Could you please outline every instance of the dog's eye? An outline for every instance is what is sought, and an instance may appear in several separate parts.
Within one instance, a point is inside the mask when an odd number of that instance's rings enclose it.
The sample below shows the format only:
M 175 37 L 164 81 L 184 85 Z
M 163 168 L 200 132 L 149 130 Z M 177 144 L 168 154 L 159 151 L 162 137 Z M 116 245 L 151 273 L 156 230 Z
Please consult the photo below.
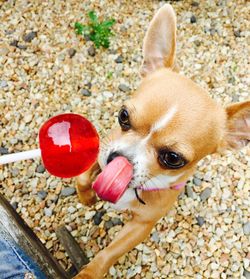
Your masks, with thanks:
M 118 116 L 118 121 L 123 131 L 127 131 L 131 128 L 131 124 L 130 124 L 128 111 L 124 108 L 122 108 L 119 113 Z
M 176 153 L 172 151 L 166 150 L 160 150 L 159 153 L 158 159 L 161 166 L 165 167 L 163 168 L 177 169 L 182 167 L 186 164 L 186 160 L 179 154 Z

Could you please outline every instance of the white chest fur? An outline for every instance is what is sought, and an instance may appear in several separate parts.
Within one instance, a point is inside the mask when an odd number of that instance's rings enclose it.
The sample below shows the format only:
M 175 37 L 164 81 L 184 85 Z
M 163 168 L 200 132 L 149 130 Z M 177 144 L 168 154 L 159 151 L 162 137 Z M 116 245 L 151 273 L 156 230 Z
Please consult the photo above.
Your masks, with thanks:
M 135 194 L 134 189 L 128 188 L 123 195 L 116 204 L 111 204 L 111 207 L 115 209 L 116 210 L 123 210 L 130 209 L 130 203 L 136 198 Z

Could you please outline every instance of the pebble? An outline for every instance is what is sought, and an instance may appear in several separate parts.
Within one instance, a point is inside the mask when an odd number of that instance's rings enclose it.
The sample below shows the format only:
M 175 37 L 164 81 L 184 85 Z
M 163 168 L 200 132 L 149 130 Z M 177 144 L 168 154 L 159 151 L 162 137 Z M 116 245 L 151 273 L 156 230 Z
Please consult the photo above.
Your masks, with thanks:
M 36 171 L 38 173 L 44 173 L 45 171 L 45 170 L 44 166 L 40 164 L 40 165 L 37 166 Z
M 116 63 L 122 63 L 123 62 L 123 58 L 122 55 L 119 55 L 115 60 Z
M 190 185 L 186 185 L 186 193 L 188 197 L 193 199 L 194 198 L 194 194 L 191 186 Z
M 235 102 L 239 102 L 239 96 L 235 94 L 235 95 L 232 96 L 232 102 L 234 103 Z M 235 81 L 235 80 L 233 77 L 233 85 Z
M 75 213 L 77 209 L 75 207 L 71 206 L 68 208 L 68 212 L 71 214 Z
M 196 186 L 200 186 L 202 184 L 202 180 L 196 177 L 194 177 L 193 182 Z
M 120 218 L 115 217 L 111 219 L 112 222 L 114 226 L 119 225 L 123 225 L 123 223 L 120 219 Z
M 223 190 L 222 199 L 223 200 L 228 200 L 232 194 L 231 191 L 226 188 L 226 189 Z
M 28 114 L 24 116 L 24 122 L 26 123 L 30 123 L 32 121 L 33 117 L 33 115 L 32 114 Z
M 218 31 L 214 28 L 212 28 L 208 31 L 210 31 L 210 33 L 212 36 L 216 34 L 215 33 Z
M 159 233 L 156 231 L 154 233 L 153 231 L 151 238 L 154 242 L 159 243 L 160 241 Z
M 17 47 L 18 47 L 18 41 L 16 40 L 14 40 L 10 42 L 10 46 Z
M 103 94 L 104 97 L 108 99 L 113 97 L 113 93 L 108 91 L 104 91 Z
M 240 30 L 234 30 L 234 36 L 237 37 L 241 37 L 241 33 Z
M 129 268 L 127 271 L 126 278 L 131 278 L 135 276 L 137 274 L 141 272 L 141 266 L 136 266 L 132 268 Z
M 19 44 L 19 41 L 18 40 L 14 40 L 10 42 L 10 46 L 12 46 L 18 48 L 22 50 L 26 50 L 27 48 L 27 46 Z
M 69 50 L 68 48 L 68 53 L 70 58 L 74 57 L 76 53 L 76 50 L 74 48 L 70 48 Z
M 243 275 L 243 277 L 244 275 L 246 279 L 250 279 L 250 272 L 246 270 L 244 270 Z
M 195 40 L 194 43 L 198 48 L 201 44 L 202 43 L 198 40 Z
M 196 23 L 197 21 L 196 17 L 193 15 L 192 15 L 190 19 L 191 24 L 192 23 Z
M 17 168 L 13 168 L 11 171 L 12 176 L 15 177 L 19 174 L 19 169 Z
M 3 80 L 0 80 L 0 88 L 4 88 L 9 86 L 8 85 L 7 81 Z
M 184 191 L 182 191 L 179 195 L 178 199 L 184 199 L 186 196 Z
M 219 268 L 219 264 L 218 264 L 214 262 L 212 262 L 211 265 L 211 269 L 214 270 L 218 269 Z
M 195 1 L 194 1 L 190 4 L 194 7 L 198 7 L 199 5 L 199 3 Z
M 152 279 L 153 278 L 153 274 L 151 272 L 147 272 L 146 275 L 146 277 L 144 278 L 148 279 Z
M 130 89 L 127 85 L 123 84 L 120 84 L 118 88 L 119 88 L 119 90 L 123 91 L 121 92 L 126 92 L 130 91 Z
M 8 154 L 8 149 L 3 147 L 0 147 L 0 155 L 3 155 Z
M 92 44 L 88 49 L 88 54 L 93 57 L 95 56 L 96 52 L 95 48 Z
M 12 202 L 11 205 L 15 210 L 18 208 L 18 203 L 16 202 Z
M 211 188 L 205 188 L 201 193 L 200 195 L 201 201 L 205 201 L 210 197 L 212 190 L 211 192 Z
M 99 225 L 101 223 L 102 219 L 102 216 L 107 212 L 104 210 L 100 211 L 97 211 L 95 215 L 93 216 L 93 220 L 95 225 Z
M 115 279 L 117 277 L 117 273 L 116 269 L 112 266 L 109 270 L 109 272 Z
M 59 258 L 59 260 L 64 258 L 65 256 L 65 254 L 63 252 L 59 251 L 58 250 L 55 254 L 57 258 L 58 260 Z
M 37 194 L 40 199 L 43 200 L 47 197 L 48 194 L 45 190 L 41 190 L 40 192 L 39 190 Z
M 196 219 L 199 226 L 201 227 L 205 222 L 204 218 L 200 216 L 197 216 Z
M 67 187 L 63 188 L 61 192 L 61 196 L 67 197 L 68 196 L 72 195 L 76 193 L 76 189 L 73 187 Z
M 88 220 L 92 219 L 95 214 L 95 211 L 87 211 L 85 214 L 84 218 L 86 219 L 84 220 Z
M 59 198 L 59 196 L 55 194 L 54 194 L 52 198 L 50 199 L 54 202 L 52 203 L 57 203 L 57 202 Z
M 80 93 L 84 96 L 88 97 L 91 96 L 91 91 L 85 88 L 81 89 Z
M 250 222 L 248 222 L 244 224 L 243 227 L 243 231 L 245 235 L 249 235 L 250 233 Z
M 52 180 L 54 181 L 51 181 L 49 185 L 50 189 L 56 189 L 57 185 L 58 185 L 58 181 L 56 180 Z
M 2 46 L 4 47 L 0 47 L 0 56 L 6 56 L 10 51 L 8 47 Z
M 92 83 L 91 82 L 87 82 L 86 84 L 85 82 L 85 86 L 89 89 L 92 87 Z
M 32 178 L 30 181 L 30 185 L 32 188 L 36 188 L 38 183 L 38 178 Z M 30 176 L 31 178 L 32 176 L 32 172 Z
M 36 36 L 37 38 L 37 32 L 33 31 L 30 32 L 23 36 L 23 40 L 26 42 L 31 42 Z
M 46 248 L 49 249 L 53 247 L 53 241 L 48 241 L 46 244 Z
M 44 212 L 47 217 L 51 217 L 52 215 L 52 209 L 50 208 L 45 207 L 44 210 Z
M 22 50 L 26 50 L 28 48 L 26 47 L 28 46 L 24 45 L 18 43 L 17 48 L 21 49 Z
M 107 230 L 108 230 L 114 226 L 113 222 L 110 220 L 108 222 L 107 220 L 104 224 L 104 228 Z
M 84 37 L 85 41 L 90 41 L 90 36 L 88 34 L 84 34 Z

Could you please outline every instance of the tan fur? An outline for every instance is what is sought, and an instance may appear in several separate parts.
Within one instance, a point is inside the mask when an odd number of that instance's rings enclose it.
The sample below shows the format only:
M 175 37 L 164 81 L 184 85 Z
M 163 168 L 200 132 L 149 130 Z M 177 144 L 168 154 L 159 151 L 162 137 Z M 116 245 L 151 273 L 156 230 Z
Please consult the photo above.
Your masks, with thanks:
M 234 148 L 239 148 L 245 145 L 246 145 L 246 143 L 250 141 L 250 101 L 246 102 L 244 102 L 231 105 L 226 108 L 227 116 L 228 120 L 227 125 L 227 129 L 226 144 Z
M 137 141 L 151 135 L 146 144 L 146 151 L 153 156 L 148 167 L 153 175 L 162 174 L 173 176 L 181 174 L 175 184 L 185 181 L 194 173 L 197 162 L 207 155 L 216 152 L 223 145 L 232 145 L 232 138 L 235 143 L 239 141 L 245 145 L 249 139 L 249 116 L 250 102 L 241 103 L 230 106 L 225 110 L 219 106 L 209 97 L 207 93 L 187 78 L 174 72 L 175 34 L 175 15 L 170 5 L 165 5 L 157 14 L 151 23 L 144 42 L 144 63 L 142 69 L 143 80 L 141 85 L 130 100 L 125 103 L 130 115 L 132 131 L 122 132 L 120 128 L 114 130 L 110 136 L 112 140 L 124 138 L 131 146 Z M 140 204 L 138 200 L 134 200 L 129 204 L 133 217 L 117 235 L 110 245 L 100 252 L 94 258 L 75 278 L 96 279 L 102 278 L 112 265 L 125 253 L 129 251 L 146 238 L 157 221 L 168 212 L 175 202 L 181 190 L 175 190 L 171 188 L 154 192 L 142 191 L 141 197 L 147 205 Z M 188 160 L 187 165 L 177 170 L 167 170 L 162 168 L 157 161 L 157 149 L 166 146 L 183 154 Z M 81 201 L 87 201 L 86 190 L 90 188 L 93 178 L 97 172 L 97 165 L 78 178 L 78 193 Z M 177 107 L 177 111 L 165 127 L 150 134 L 153 125 L 173 106 Z M 167 47 L 163 48 L 163 53 L 155 58 L 156 48 L 154 42 L 159 40 L 165 43 L 165 39 L 161 40 L 160 36 L 166 36 L 168 40 Z M 167 24 L 166 29 L 158 27 L 162 24 Z M 236 130 L 237 136 L 232 135 Z M 164 34 L 156 33 L 160 30 Z
M 141 71 L 141 76 L 147 76 L 148 72 L 153 71 L 157 68 L 162 67 L 173 68 L 177 70 L 178 67 L 175 63 L 176 36 L 176 19 L 175 14 L 173 8 L 169 5 L 165 5 L 157 12 L 150 24 L 148 31 L 145 36 L 143 46 L 144 60 L 142 64 Z M 155 44 L 159 32 L 166 32 L 162 38 L 164 40 L 163 44 Z
M 100 170 L 98 163 L 95 163 L 91 168 L 82 175 L 78 177 L 77 176 L 77 180 L 76 187 L 77 193 L 81 202 L 86 205 L 90 206 L 94 204 L 97 200 L 95 193 L 92 188 L 92 186 L 91 188 L 92 182 L 96 177 Z

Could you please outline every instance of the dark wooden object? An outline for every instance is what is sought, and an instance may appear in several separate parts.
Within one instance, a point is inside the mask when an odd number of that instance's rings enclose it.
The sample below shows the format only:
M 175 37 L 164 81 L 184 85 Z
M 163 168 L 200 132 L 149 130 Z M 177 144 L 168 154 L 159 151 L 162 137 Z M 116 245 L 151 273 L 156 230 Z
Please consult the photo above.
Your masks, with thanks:
M 33 260 L 37 263 L 48 279 L 69 279 L 70 277 L 57 262 L 37 237 L 34 233 L 23 220 L 16 212 L 4 197 L 0 193 L 0 225 L 18 244 Z
M 79 245 L 64 225 L 56 230 L 56 234 L 60 242 L 63 246 L 70 258 L 73 264 L 78 272 L 82 269 L 84 265 L 88 264 L 89 261 L 87 257 L 82 250 Z

